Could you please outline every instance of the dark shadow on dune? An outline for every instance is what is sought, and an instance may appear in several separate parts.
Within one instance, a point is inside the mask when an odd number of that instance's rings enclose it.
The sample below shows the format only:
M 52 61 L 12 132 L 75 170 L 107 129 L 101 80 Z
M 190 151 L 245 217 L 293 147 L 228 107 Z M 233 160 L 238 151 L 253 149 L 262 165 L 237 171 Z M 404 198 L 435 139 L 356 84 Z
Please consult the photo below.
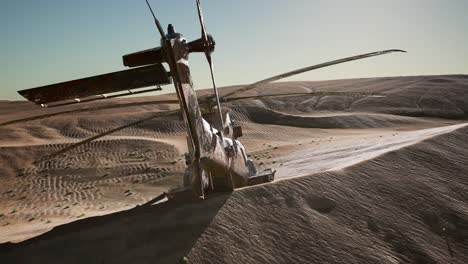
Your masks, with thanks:
M 385 232 L 383 239 L 387 244 L 389 244 L 398 257 L 400 258 L 402 263 L 413 263 L 422 264 L 437 263 L 433 258 L 422 249 L 417 246 L 415 242 L 407 235 L 395 230 Z
M 431 79 L 427 80 L 430 82 L 437 83 L 455 83 L 455 81 L 447 79 L 439 78 L 433 78 L 435 79 Z
M 54 228 L 53 230 L 40 236 L 17 244 L 11 243 L 0 244 L 0 258 L 3 263 L 138 263 L 176 263 L 191 250 L 194 244 L 229 198 L 231 193 L 214 194 L 204 201 L 196 199 L 186 199 L 167 202 L 155 205 L 151 205 L 154 201 L 127 211 L 120 212 L 104 216 L 89 218 Z
M 447 237 L 454 241 L 457 241 L 461 243 L 465 243 L 468 239 L 468 221 L 465 220 L 461 214 L 453 210 L 447 208 L 438 212 L 423 212 L 421 215 L 422 220 L 428 227 L 432 232 L 438 235 Z

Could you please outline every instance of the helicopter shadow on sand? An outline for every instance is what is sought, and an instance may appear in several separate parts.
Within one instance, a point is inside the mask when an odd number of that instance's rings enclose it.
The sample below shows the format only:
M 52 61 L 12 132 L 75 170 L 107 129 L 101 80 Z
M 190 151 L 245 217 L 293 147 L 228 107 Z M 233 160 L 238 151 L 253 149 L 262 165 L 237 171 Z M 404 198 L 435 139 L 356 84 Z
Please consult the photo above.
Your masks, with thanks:
M 49 263 L 84 263 L 82 262 L 93 263 L 120 262 L 131 263 L 157 260 L 157 263 L 177 263 L 182 257 L 187 255 L 198 239 L 230 197 L 232 193 L 217 193 L 204 200 L 194 199 L 177 199 L 166 202 L 154 204 L 164 198 L 165 193 L 146 203 L 129 210 L 118 212 L 103 216 L 92 217 L 57 227 L 42 235 L 19 243 L 7 243 L 0 245 L 0 258 L 5 259 L 10 259 L 16 263 L 44 262 Z M 51 247 L 60 250 L 61 254 L 52 253 L 46 249 Z

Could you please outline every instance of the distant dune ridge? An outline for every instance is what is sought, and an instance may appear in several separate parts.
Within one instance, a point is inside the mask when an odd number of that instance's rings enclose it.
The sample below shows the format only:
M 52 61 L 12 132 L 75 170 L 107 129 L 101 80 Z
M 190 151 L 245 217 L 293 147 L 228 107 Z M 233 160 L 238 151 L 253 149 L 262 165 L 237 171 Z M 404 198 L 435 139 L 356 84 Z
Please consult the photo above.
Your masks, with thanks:
M 161 114 L 162 111 L 178 109 L 176 105 L 156 104 L 152 101 L 174 99 L 173 94 L 150 97 L 119 98 L 57 108 L 41 109 L 27 101 L 0 101 L 0 244 L 0 260 L 7 263 L 176 263 L 184 256 L 192 263 L 467 263 L 468 252 L 468 75 L 390 77 L 308 82 L 273 83 L 241 95 L 269 94 L 291 92 L 313 92 L 384 93 L 386 97 L 368 97 L 356 95 L 285 96 L 240 100 L 227 104 L 235 121 L 243 126 L 244 136 L 241 140 L 259 169 L 272 168 L 277 170 L 277 182 L 239 189 L 232 193 L 216 194 L 204 201 L 166 203 L 150 206 L 151 201 L 163 192 L 181 185 L 184 168 L 185 126 L 178 113 Z M 47 157 L 79 141 L 101 134 L 105 136 L 53 157 Z M 111 133 L 107 132 L 144 118 L 149 119 Z M 240 87 L 221 88 L 221 94 Z M 206 94 L 211 90 L 202 90 L 197 94 Z

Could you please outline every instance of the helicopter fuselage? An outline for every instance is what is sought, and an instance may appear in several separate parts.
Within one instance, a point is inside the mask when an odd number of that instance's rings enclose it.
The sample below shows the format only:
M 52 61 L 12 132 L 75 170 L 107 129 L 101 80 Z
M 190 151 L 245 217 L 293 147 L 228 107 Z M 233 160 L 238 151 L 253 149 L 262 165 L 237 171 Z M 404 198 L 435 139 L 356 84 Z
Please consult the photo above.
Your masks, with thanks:
M 202 196 L 207 192 L 231 190 L 248 185 L 249 178 L 255 175 L 255 169 L 252 162 L 247 157 L 245 148 L 235 137 L 235 129 L 227 111 L 223 113 L 223 122 L 216 122 L 218 116 L 213 112 L 207 114 L 208 120 L 203 118 L 200 106 L 191 79 L 188 58 L 190 49 L 186 41 L 181 34 L 172 34 L 160 42 L 165 53 L 166 61 L 169 65 L 184 120 L 187 126 L 187 137 L 188 151 L 186 158 L 187 167 L 184 180 L 186 187 L 190 186 L 197 195 Z M 218 126 L 223 123 L 223 127 Z M 237 132 L 240 129 L 236 127 Z

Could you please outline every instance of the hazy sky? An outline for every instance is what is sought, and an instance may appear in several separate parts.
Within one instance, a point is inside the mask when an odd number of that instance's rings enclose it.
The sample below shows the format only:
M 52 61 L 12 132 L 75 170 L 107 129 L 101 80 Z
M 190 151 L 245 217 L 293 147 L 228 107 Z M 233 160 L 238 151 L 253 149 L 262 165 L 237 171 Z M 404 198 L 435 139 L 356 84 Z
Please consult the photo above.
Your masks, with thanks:
M 408 54 L 392 54 L 314 71 L 293 77 L 285 80 L 315 80 L 386 76 L 468 73 L 468 1 L 460 0 L 305 0 L 202 0 L 207 29 L 215 38 L 217 45 L 214 55 L 215 71 L 219 86 L 248 83 L 297 68 L 358 54 L 382 49 L 397 48 L 408 50 Z M 158 46 L 159 38 L 144 0 L 3 0 L 0 10 L 1 40 L 0 45 L 0 99 L 19 99 L 18 90 L 125 69 L 121 58 L 124 54 Z M 152 5 L 164 28 L 170 22 L 191 41 L 201 35 L 194 0 L 151 0 Z M 208 67 L 201 54 L 191 54 L 192 73 L 196 88 L 211 88 Z M 166 90 L 174 91 L 172 87 L 166 85 Z

